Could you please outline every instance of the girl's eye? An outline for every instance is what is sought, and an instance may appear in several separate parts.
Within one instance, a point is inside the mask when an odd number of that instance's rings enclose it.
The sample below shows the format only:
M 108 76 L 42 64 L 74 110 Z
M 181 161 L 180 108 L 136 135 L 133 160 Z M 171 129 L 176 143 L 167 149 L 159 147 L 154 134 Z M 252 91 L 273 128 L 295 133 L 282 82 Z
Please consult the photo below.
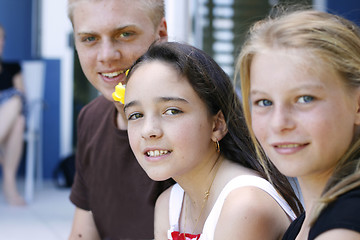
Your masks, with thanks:
M 308 103 L 314 100 L 314 97 L 310 96 L 301 96 L 298 100 L 299 103 Z
M 167 110 L 166 110 L 164 114 L 167 115 L 175 115 L 181 113 L 182 113 L 182 111 L 177 109 L 169 109 Z
M 144 115 L 140 113 L 132 113 L 134 114 L 130 114 L 130 117 L 129 115 L 128 120 L 135 120 L 140 118 Z
M 263 107 L 270 106 L 272 105 L 272 102 L 269 100 L 264 99 L 262 100 L 256 101 L 256 105 Z

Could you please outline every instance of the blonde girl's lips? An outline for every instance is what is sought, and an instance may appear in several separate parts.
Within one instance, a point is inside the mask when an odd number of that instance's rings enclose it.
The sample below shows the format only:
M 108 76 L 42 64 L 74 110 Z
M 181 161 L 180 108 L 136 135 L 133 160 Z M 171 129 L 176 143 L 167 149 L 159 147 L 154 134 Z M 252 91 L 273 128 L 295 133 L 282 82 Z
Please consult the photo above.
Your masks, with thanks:
M 275 145 L 275 147 L 280 148 L 295 148 L 300 146 L 300 144 L 282 144 L 280 145 Z
M 304 144 L 292 143 L 287 143 L 285 144 L 274 144 L 273 146 L 275 150 L 279 153 L 284 154 L 292 154 L 297 152 L 305 148 L 308 144 L 309 143 Z

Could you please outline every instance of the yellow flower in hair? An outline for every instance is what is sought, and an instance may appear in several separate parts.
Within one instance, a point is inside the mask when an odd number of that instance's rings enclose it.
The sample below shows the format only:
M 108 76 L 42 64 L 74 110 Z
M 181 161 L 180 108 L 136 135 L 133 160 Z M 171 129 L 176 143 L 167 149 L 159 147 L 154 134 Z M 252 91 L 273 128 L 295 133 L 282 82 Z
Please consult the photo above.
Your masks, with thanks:
M 125 86 L 121 84 L 121 81 L 115 88 L 115 92 L 113 92 L 112 96 L 115 101 L 118 101 L 122 103 L 123 104 L 124 104 L 125 90 Z

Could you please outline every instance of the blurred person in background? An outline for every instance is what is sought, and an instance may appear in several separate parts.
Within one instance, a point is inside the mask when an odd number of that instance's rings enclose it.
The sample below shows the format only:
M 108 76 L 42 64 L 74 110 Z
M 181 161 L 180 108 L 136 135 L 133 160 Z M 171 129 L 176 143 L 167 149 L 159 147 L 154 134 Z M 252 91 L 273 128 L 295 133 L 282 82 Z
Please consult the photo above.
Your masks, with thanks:
M 0 162 L 2 166 L 3 186 L 3 190 L 6 201 L 11 205 L 18 206 L 22 206 L 26 204 L 23 198 L 19 193 L 17 188 L 16 177 L 20 161 L 22 156 L 24 143 L 23 138 L 25 128 L 24 103 L 24 90 L 20 67 L 19 63 L 7 63 L 2 61 L 2 57 L 5 41 L 5 29 L 0 24 L 0 117 Z

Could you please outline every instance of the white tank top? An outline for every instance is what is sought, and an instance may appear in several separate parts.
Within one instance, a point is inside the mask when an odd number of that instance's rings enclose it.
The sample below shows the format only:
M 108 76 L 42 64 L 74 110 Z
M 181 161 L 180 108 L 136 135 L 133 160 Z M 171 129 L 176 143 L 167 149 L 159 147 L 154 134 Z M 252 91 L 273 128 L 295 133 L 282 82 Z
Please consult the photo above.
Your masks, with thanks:
M 201 236 L 199 240 L 213 240 L 215 230 L 219 216 L 221 212 L 224 201 L 231 191 L 238 188 L 248 186 L 252 186 L 257 187 L 263 190 L 273 197 L 275 201 L 279 204 L 291 219 L 292 221 L 296 218 L 295 214 L 288 204 L 279 194 L 271 184 L 266 180 L 262 178 L 256 176 L 248 175 L 242 175 L 235 178 L 228 182 L 224 188 L 221 192 L 214 205 L 210 213 L 205 222 L 203 230 Z M 181 212 L 183 201 L 184 191 L 179 184 L 175 184 L 172 188 L 169 201 L 169 214 L 170 228 L 168 231 L 168 239 L 172 240 L 171 232 L 175 231 L 179 231 L 179 220 Z

